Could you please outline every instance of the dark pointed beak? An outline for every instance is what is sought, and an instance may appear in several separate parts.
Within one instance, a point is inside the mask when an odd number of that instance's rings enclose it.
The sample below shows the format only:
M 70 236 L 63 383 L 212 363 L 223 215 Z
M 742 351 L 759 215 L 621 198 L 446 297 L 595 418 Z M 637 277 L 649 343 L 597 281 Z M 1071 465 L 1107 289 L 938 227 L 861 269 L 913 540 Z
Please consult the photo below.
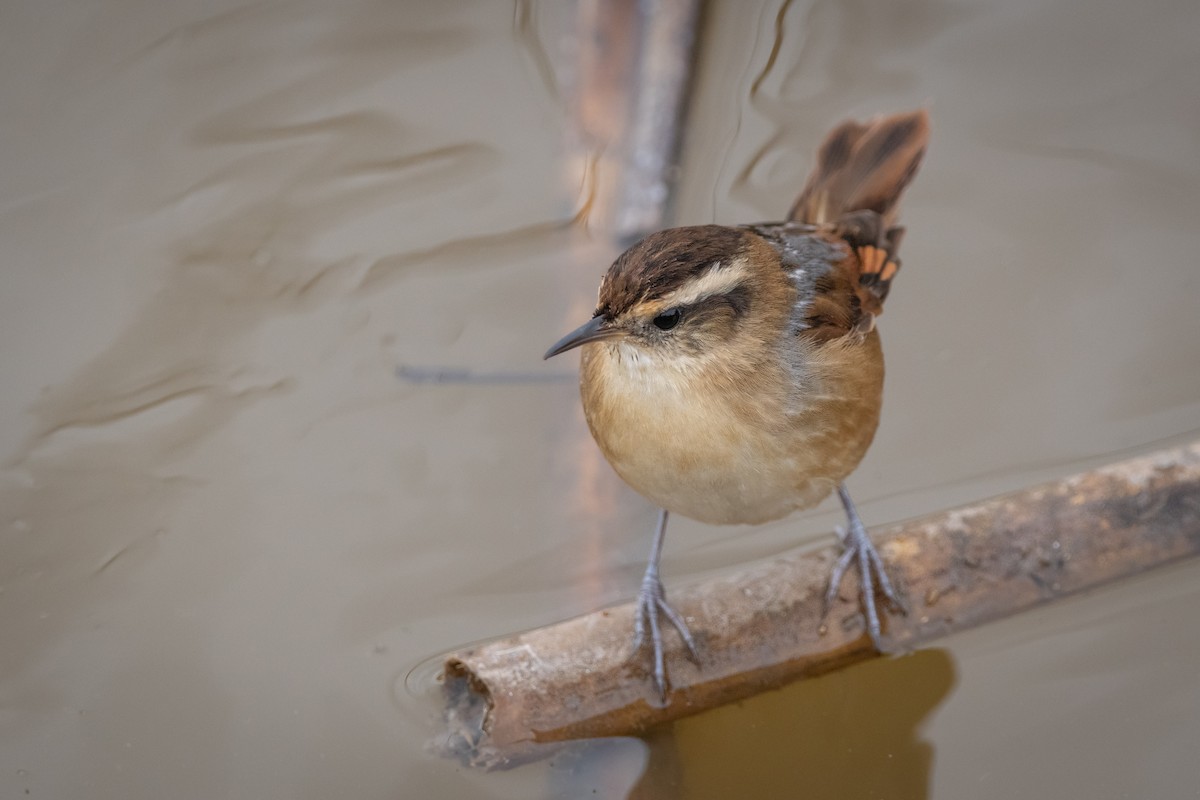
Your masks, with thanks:
M 589 342 L 610 338 L 621 334 L 620 329 L 613 327 L 603 316 L 597 316 L 565 336 L 553 345 L 544 356 L 545 360 Z

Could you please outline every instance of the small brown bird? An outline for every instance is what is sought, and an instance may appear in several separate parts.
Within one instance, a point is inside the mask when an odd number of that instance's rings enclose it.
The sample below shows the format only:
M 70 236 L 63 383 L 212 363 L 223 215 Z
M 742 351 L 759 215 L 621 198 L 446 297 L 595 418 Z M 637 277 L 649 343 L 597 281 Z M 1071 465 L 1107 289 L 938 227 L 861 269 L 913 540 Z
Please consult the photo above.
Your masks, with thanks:
M 874 325 L 900 263 L 896 252 L 904 229 L 895 225 L 898 200 L 920 164 L 930 131 L 927 113 L 919 111 L 858 123 L 850 120 L 833 129 L 819 150 L 816 167 L 785 221 L 730 227 L 715 225 L 673 228 L 650 235 L 622 254 L 603 277 L 593 318 L 549 348 L 546 359 L 582 345 L 581 396 L 587 422 L 605 457 L 628 484 L 661 508 L 650 557 L 639 595 L 635 648 L 649 638 L 654 650 L 654 680 L 665 698 L 666 680 L 659 614 L 671 622 L 695 657 L 695 643 L 683 619 L 668 603 L 657 571 L 669 512 L 709 523 L 763 523 L 816 504 L 836 489 L 847 514 L 843 554 L 834 568 L 826 598 L 827 607 L 852 561 L 858 567 L 867 632 L 878 648 L 880 625 L 875 596 L 877 588 L 896 608 L 903 609 L 843 483 L 862 459 L 875 434 L 880 415 L 884 367 L 879 335 Z

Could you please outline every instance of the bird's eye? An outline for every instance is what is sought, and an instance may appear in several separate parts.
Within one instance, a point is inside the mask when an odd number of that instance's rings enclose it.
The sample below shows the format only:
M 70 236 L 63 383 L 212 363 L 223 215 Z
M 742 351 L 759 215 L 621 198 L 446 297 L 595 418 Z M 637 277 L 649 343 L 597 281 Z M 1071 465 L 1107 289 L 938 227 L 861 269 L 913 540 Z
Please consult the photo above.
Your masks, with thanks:
M 654 317 L 652 321 L 655 326 L 661 330 L 665 331 L 674 328 L 679 322 L 682 314 L 678 308 L 671 308 Z

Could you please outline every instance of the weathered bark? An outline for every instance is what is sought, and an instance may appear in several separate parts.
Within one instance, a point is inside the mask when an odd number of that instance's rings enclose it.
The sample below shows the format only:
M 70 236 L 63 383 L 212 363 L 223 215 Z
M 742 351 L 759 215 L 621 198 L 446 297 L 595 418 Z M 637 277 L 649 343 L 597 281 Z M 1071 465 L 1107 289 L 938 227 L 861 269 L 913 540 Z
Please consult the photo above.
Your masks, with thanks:
M 665 704 L 659 702 L 648 674 L 648 652 L 630 659 L 633 604 L 623 605 L 465 650 L 447 657 L 444 678 L 455 749 L 477 765 L 498 766 L 531 757 L 541 744 L 576 738 L 639 733 L 653 726 L 876 654 L 865 635 L 851 580 L 827 616 L 823 617 L 823 594 L 837 548 L 783 557 L 724 578 L 670 589 L 673 604 L 687 619 L 699 646 L 700 664 L 692 663 L 669 625 L 666 633 L 671 690 Z M 1128 575 L 1200 553 L 1200 441 L 972 505 L 872 532 L 909 606 L 908 614 L 888 616 L 886 639 L 895 649 L 904 649 Z

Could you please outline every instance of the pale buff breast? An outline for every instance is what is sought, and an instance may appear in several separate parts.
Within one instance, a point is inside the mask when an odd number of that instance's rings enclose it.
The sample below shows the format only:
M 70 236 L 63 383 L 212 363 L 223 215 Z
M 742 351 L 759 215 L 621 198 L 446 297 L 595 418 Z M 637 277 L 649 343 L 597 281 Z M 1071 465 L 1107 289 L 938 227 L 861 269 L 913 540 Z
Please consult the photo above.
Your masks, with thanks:
M 855 354 L 831 347 L 813 367 L 812 391 L 805 397 L 751 393 L 750 385 L 778 385 L 784 381 L 724 382 L 713 380 L 707 365 L 695 362 L 654 363 L 630 345 L 598 343 L 585 346 L 581 364 L 581 390 L 585 415 L 595 440 L 615 470 L 628 484 L 660 507 L 708 523 L 762 523 L 819 502 L 856 466 L 869 445 L 877 423 L 882 368 L 856 371 L 854 380 L 844 380 L 841 360 Z M 872 333 L 864 343 L 869 356 L 879 354 L 877 334 Z

